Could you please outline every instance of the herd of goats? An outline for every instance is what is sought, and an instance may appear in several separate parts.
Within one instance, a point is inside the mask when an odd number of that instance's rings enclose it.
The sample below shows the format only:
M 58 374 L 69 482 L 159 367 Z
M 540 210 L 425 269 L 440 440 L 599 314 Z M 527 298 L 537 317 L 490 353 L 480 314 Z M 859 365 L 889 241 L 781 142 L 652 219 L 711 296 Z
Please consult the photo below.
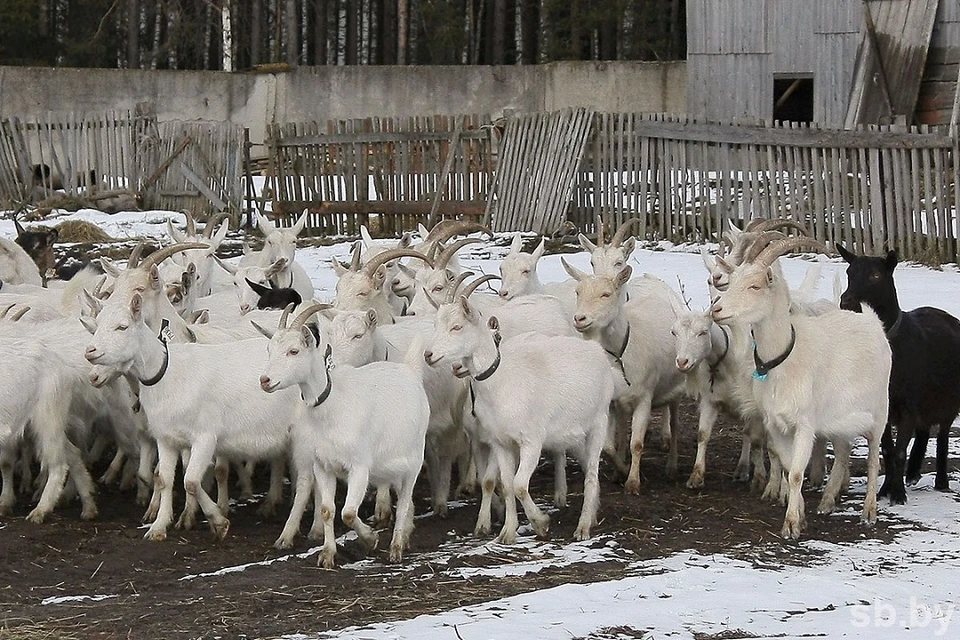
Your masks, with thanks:
M 458 252 L 490 231 L 471 222 L 445 221 L 387 245 L 363 232 L 347 264 L 331 261 L 339 278 L 333 303 L 317 303 L 309 276 L 294 258 L 305 216 L 285 229 L 258 215 L 265 245 L 232 264 L 215 255 L 229 228 L 214 218 L 200 233 L 190 217 L 185 231 L 167 223 L 172 243 L 147 255 L 138 245 L 123 268 L 103 258 L 65 282 L 46 283 L 41 274 L 52 257 L 52 243 L 19 226 L 17 242 L 0 239 L 0 454 L 0 515 L 11 512 L 18 492 L 38 500 L 27 519 L 38 524 L 66 497 L 79 496 L 84 520 L 98 516 L 91 468 L 108 452 L 116 452 L 100 481 L 136 489 L 151 540 L 164 540 L 170 525 L 190 529 L 201 510 L 218 540 L 228 534 L 228 478 L 234 469 L 244 495 L 251 495 L 254 464 L 270 464 L 270 485 L 260 508 L 265 516 L 276 512 L 288 473 L 294 489 L 292 509 L 275 547 L 289 549 L 312 502 L 311 539 L 322 540 L 321 563 L 333 567 L 335 498 L 338 480 L 347 484 L 340 515 L 367 549 L 377 546 L 376 528 L 395 521 L 388 557 L 399 562 L 413 531 L 413 490 L 425 467 L 435 514 L 445 515 L 455 468 L 459 491 L 481 488 L 476 534 L 491 532 L 493 506 L 504 506 L 499 542 L 514 543 L 518 529 L 517 499 L 537 536 L 548 534 L 549 519 L 530 494 L 529 483 L 545 452 L 554 462 L 554 505 L 567 505 L 566 460 L 572 455 L 584 472 L 583 504 L 574 537 L 587 540 L 598 518 L 600 457 L 605 454 L 625 477 L 626 492 L 640 492 L 640 465 L 652 409 L 663 408 L 661 435 L 669 446 L 667 473 L 676 474 L 680 399 L 699 400 L 697 454 L 687 487 L 703 487 L 710 431 L 722 411 L 743 427 L 743 444 L 735 475 L 787 507 L 781 535 L 796 539 L 805 526 L 803 480 L 823 489 L 818 512 L 831 512 L 848 484 L 852 442 L 862 435 L 869 445 L 862 522 L 875 523 L 878 495 L 903 503 L 906 484 L 918 481 L 932 427 L 937 427 L 936 489 L 947 490 L 947 438 L 960 406 L 960 321 L 937 309 L 900 310 L 893 277 L 897 254 L 865 258 L 836 247 L 848 264 L 848 287 L 838 300 L 812 299 L 808 278 L 798 291 L 790 291 L 777 258 L 800 247 L 827 252 L 793 220 L 757 220 L 725 231 L 718 255 L 703 254 L 712 305 L 705 311 L 690 310 L 681 296 L 657 277 L 635 274 L 627 263 L 637 244 L 626 221 L 610 239 L 579 237 L 594 272 L 586 273 L 562 261 L 570 280 L 542 285 L 536 274 L 545 242 L 526 253 L 518 233 L 497 275 L 474 276 L 459 266 Z M 181 460 L 186 505 L 174 521 L 174 483 Z M 369 488 L 377 488 L 372 527 L 357 515 Z M 826 474 L 826 443 L 832 444 L 834 463 Z M 882 447 L 886 474 L 877 491 Z M 488 292 L 492 279 L 501 280 L 498 292 Z

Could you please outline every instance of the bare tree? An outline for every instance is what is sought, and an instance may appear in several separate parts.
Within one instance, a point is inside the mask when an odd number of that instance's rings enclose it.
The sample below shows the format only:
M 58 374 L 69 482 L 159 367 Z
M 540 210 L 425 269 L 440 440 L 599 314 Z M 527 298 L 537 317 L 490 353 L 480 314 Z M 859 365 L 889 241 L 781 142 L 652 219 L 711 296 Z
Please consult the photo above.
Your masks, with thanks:
M 408 42 L 409 14 L 409 7 L 408 0 L 397 0 L 397 65 L 403 65 L 407 64 L 407 60 L 406 51 Z
M 127 68 L 139 68 L 140 64 L 140 49 L 139 40 L 141 20 L 139 0 L 128 0 L 127 11 Z

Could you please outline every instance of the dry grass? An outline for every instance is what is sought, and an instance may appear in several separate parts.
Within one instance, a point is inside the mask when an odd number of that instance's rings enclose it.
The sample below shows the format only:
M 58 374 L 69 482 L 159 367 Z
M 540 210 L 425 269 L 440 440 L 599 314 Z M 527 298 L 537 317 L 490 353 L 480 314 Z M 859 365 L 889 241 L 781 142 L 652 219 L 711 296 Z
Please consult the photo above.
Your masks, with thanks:
M 58 242 L 81 243 L 97 243 L 112 242 L 116 240 L 105 232 L 97 225 L 88 221 L 78 220 L 68 220 L 59 224 L 56 228 L 59 234 Z

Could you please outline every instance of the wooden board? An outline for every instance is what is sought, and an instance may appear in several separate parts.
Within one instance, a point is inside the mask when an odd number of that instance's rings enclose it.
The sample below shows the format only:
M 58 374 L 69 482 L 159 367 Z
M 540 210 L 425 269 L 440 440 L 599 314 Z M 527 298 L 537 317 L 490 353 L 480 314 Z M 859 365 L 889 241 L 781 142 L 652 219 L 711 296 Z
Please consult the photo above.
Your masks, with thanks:
M 885 124 L 894 122 L 899 115 L 911 124 L 940 0 L 863 0 L 864 20 L 844 126 L 850 128 L 858 124 Z

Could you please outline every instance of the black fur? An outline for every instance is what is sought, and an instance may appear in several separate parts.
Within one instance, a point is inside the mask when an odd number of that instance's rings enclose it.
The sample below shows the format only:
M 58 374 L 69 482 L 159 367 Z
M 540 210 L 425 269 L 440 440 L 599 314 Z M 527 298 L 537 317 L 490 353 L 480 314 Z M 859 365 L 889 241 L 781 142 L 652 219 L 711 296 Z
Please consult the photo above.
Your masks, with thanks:
M 267 287 L 247 279 L 245 279 L 254 292 L 260 296 L 257 307 L 259 309 L 284 309 L 290 304 L 298 305 L 302 303 L 302 298 L 298 292 L 291 288 L 285 288 Z
M 18 221 L 15 220 L 18 234 L 15 240 L 33 260 L 36 264 L 41 275 L 45 274 L 50 269 L 55 268 L 54 244 L 58 239 L 58 230 L 54 228 L 42 227 L 26 229 L 21 226 Z
M 911 485 L 919 479 L 931 426 L 938 426 L 935 488 L 948 491 L 947 463 L 949 430 L 960 409 L 960 320 L 941 310 L 929 306 L 903 312 L 899 305 L 893 274 L 898 261 L 896 252 L 890 250 L 885 257 L 856 256 L 838 245 L 839 254 L 850 264 L 847 269 L 848 287 L 841 297 L 841 308 L 860 312 L 862 302 L 875 310 L 883 323 L 892 349 L 892 368 L 889 389 L 889 418 L 882 442 L 886 474 L 879 496 L 889 496 L 892 503 L 905 503 L 904 470 Z M 909 441 L 915 435 L 916 439 L 907 464 L 906 453 Z M 898 428 L 894 446 L 892 425 Z

